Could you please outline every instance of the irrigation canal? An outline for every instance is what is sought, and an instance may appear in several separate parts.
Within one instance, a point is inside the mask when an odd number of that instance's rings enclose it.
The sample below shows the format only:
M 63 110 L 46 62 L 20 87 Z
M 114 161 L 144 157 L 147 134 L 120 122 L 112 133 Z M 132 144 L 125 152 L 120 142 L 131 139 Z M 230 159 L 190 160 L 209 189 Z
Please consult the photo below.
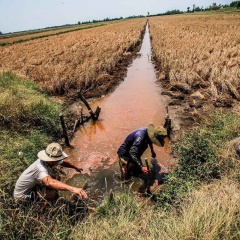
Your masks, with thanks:
M 83 168 L 83 174 L 78 174 L 74 171 L 69 172 L 69 177 L 66 182 L 75 186 L 82 187 L 85 182 L 86 191 L 90 197 L 96 198 L 100 198 L 112 188 L 114 191 L 121 190 L 122 186 L 116 179 L 116 173 L 119 173 L 119 168 L 117 154 L 117 150 L 129 133 L 134 130 L 142 127 L 146 127 L 151 123 L 155 125 L 163 124 L 166 116 L 166 97 L 161 95 L 161 90 L 156 83 L 156 74 L 151 59 L 151 46 L 148 26 L 147 25 L 141 48 L 137 58 L 133 61 L 132 65 L 128 68 L 127 75 L 123 82 L 116 88 L 114 92 L 107 96 L 99 99 L 90 104 L 94 111 L 98 105 L 102 109 L 98 121 L 85 123 L 75 134 L 75 136 L 71 143 L 75 149 L 65 149 L 69 156 L 69 160 Z M 158 162 L 167 168 L 171 162 L 169 151 L 169 141 L 164 148 L 154 146 Z M 131 185 L 132 190 L 136 191 L 141 184 L 140 180 L 135 180 Z M 151 156 L 149 148 L 143 155 L 143 160 L 146 156 L 149 160 Z

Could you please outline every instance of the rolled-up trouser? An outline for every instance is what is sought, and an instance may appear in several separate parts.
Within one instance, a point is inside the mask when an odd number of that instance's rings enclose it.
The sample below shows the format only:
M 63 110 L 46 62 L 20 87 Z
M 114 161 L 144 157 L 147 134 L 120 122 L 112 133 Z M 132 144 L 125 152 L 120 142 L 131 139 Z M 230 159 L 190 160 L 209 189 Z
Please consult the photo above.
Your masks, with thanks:
M 121 179 L 123 180 L 129 178 L 128 169 L 128 161 L 125 159 L 119 156 L 118 155 L 119 159 L 119 164 L 121 175 Z
M 135 176 L 139 177 L 139 174 L 141 174 L 141 169 L 135 164 L 133 162 L 130 158 L 126 157 L 123 157 L 119 156 L 119 163 L 121 174 L 123 179 L 127 179 L 131 177 L 131 176 Z

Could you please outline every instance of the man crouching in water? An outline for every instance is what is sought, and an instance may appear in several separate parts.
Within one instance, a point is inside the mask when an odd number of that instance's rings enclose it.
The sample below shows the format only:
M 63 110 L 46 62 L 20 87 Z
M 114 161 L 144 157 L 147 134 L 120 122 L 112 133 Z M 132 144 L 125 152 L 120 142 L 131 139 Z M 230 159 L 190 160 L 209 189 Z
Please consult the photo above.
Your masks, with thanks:
M 37 189 L 39 186 L 45 190 L 45 195 L 42 197 L 48 201 L 55 201 L 58 197 L 58 190 L 70 191 L 75 194 L 81 199 L 87 199 L 88 197 L 85 191 L 81 188 L 74 187 L 64 183 L 58 180 L 54 179 L 54 175 L 53 166 L 60 165 L 64 167 L 76 169 L 75 170 L 81 173 L 82 169 L 76 166 L 65 160 L 69 156 L 64 152 L 62 151 L 62 147 L 57 143 L 50 143 L 45 150 L 43 150 L 38 153 L 38 159 L 25 170 L 21 175 L 17 181 L 14 191 L 14 198 L 18 201 L 25 202 L 30 202 L 36 200 L 38 197 L 37 193 Z
M 123 143 L 119 148 L 117 152 L 119 157 L 119 162 L 121 170 L 122 175 L 126 175 L 122 178 L 128 179 L 132 175 L 136 175 L 149 174 L 147 167 L 143 165 L 141 157 L 147 148 L 150 147 L 151 151 L 152 158 L 156 158 L 156 153 L 154 152 L 153 145 L 164 147 L 164 140 L 167 136 L 167 132 L 165 128 L 161 126 L 156 127 L 151 124 L 147 127 L 138 129 L 129 134 L 126 138 Z
M 147 127 L 138 129 L 130 133 L 126 138 L 121 146 L 119 147 L 118 152 L 120 169 L 122 177 L 122 180 L 128 180 L 131 176 L 135 176 L 140 178 L 144 180 L 143 186 L 141 186 L 146 193 L 151 195 L 156 192 L 159 184 L 162 184 L 165 178 L 165 174 L 160 172 L 161 168 L 156 159 L 156 154 L 153 148 L 153 144 L 159 147 L 163 147 L 165 143 L 165 138 L 168 136 L 167 131 L 163 126 L 155 126 L 151 124 Z M 151 162 L 152 168 L 148 170 L 148 167 L 143 165 L 141 157 L 149 145 L 152 157 Z

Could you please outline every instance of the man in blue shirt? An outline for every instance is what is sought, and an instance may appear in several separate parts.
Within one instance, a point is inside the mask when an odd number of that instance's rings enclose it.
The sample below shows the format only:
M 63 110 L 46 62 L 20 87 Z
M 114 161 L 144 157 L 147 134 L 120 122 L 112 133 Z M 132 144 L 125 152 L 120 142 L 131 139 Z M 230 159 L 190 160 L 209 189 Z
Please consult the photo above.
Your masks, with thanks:
M 151 154 L 154 159 L 156 157 L 156 153 L 154 152 L 153 145 L 154 144 L 157 146 L 164 146 L 164 140 L 167 136 L 167 132 L 165 128 L 161 126 L 155 126 L 151 124 L 146 128 L 141 128 L 134 131 L 128 135 L 123 143 L 119 148 L 117 152 L 119 157 L 119 162 L 122 174 L 122 175 L 126 174 L 126 178 L 129 178 L 131 173 L 135 170 L 139 173 L 148 174 L 148 170 L 146 166 L 143 166 L 141 159 L 142 155 L 149 146 L 151 150 Z

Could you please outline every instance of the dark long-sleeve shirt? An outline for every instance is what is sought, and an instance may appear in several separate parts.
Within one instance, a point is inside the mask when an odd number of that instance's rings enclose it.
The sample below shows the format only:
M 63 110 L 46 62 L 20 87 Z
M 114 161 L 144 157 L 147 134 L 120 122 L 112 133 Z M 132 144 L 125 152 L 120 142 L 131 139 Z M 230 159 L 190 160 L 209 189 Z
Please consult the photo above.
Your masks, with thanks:
M 129 159 L 140 168 L 142 167 L 141 157 L 144 152 L 148 147 L 148 145 L 152 144 L 150 140 L 147 132 L 147 128 L 141 128 L 134 131 L 128 135 L 123 143 L 119 148 L 117 152 L 120 157 L 127 159 Z

